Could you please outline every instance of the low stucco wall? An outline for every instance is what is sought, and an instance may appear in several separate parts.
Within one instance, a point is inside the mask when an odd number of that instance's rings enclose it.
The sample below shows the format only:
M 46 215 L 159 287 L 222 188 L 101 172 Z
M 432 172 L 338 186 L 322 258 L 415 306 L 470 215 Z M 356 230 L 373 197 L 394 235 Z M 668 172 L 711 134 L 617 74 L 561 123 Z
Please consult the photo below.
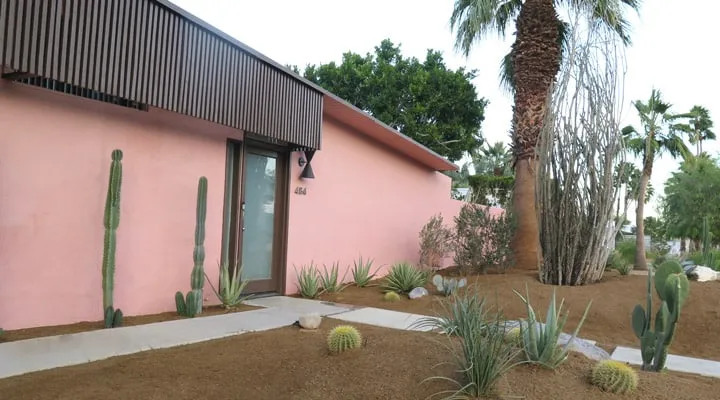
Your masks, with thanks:
M 226 137 L 240 137 L 240 132 L 155 109 L 143 112 L 14 83 L 0 82 L 0 328 L 11 329 L 102 319 L 101 265 L 104 229 L 103 212 L 107 187 L 111 150 L 118 148 L 124 151 L 120 225 L 118 231 L 115 303 L 127 315 L 155 313 L 174 309 L 174 292 L 189 290 L 194 234 L 197 179 L 204 174 L 209 180 L 206 234 L 206 269 L 211 278 L 217 277 L 216 263 L 220 256 L 226 144 Z
M 311 180 L 299 179 L 302 170 L 297 163 L 298 155 L 294 155 L 291 164 L 288 254 L 287 293 L 297 293 L 297 280 L 295 268 L 311 262 L 322 269 L 323 263 L 330 267 L 334 261 L 341 262 L 341 277 L 359 256 L 374 259 L 374 268 L 383 266 L 378 275 L 383 275 L 392 264 L 403 261 L 416 263 L 419 259 L 419 233 L 425 223 L 435 214 L 442 213 L 446 224 L 452 228 L 454 219 L 464 203 L 450 198 L 451 179 L 445 175 L 431 170 L 399 154 L 332 119 L 325 119 L 323 123 L 323 145 L 311 161 L 316 178 Z M 298 186 L 306 188 L 306 196 L 293 193 Z M 501 209 L 490 209 L 493 214 L 501 213 Z M 352 280 L 351 272 L 346 274 L 346 281 Z

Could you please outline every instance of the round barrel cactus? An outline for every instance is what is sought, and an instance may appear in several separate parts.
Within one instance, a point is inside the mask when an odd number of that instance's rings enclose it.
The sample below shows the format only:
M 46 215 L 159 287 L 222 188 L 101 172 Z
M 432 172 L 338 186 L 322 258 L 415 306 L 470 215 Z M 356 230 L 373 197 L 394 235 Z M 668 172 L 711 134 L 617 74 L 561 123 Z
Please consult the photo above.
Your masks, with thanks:
M 400 300 L 400 297 L 398 293 L 391 291 L 385 293 L 384 298 L 385 301 L 394 302 Z
M 624 363 L 613 360 L 602 360 L 594 368 L 592 372 L 591 379 L 592 383 L 604 391 L 621 394 L 630 392 L 636 389 L 638 384 L 638 377 L 636 371 Z
M 332 329 L 327 339 L 329 350 L 334 353 L 339 353 L 348 350 L 358 348 L 361 346 L 362 338 L 359 332 L 355 327 L 347 325 L 341 325 Z

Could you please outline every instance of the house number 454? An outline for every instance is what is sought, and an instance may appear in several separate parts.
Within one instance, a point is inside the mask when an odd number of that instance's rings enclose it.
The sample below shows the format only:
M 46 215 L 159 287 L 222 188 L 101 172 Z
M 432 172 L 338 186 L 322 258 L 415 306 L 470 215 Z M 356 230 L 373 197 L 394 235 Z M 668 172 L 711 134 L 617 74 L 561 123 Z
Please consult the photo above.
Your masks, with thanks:
M 294 193 L 298 195 L 306 195 L 307 193 L 307 189 L 308 188 L 299 186 L 295 189 Z

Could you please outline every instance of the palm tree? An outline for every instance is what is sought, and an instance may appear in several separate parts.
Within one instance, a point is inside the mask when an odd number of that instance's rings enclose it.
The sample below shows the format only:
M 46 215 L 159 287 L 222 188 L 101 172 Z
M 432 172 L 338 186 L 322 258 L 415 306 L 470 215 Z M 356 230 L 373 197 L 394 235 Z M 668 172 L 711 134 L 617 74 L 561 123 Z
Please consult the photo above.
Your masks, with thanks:
M 702 147 L 702 142 L 706 140 L 715 140 L 717 135 L 711 130 L 713 127 L 713 122 L 707 108 L 697 105 L 693 107 L 689 113 L 677 115 L 676 118 L 686 118 L 688 119 L 687 123 L 681 123 L 673 125 L 673 128 L 680 131 L 688 134 L 690 143 L 696 145 L 696 156 L 700 156 L 703 152 Z
M 505 35 L 509 24 L 514 22 L 516 38 L 510 52 L 503 60 L 502 83 L 514 92 L 514 104 L 512 126 L 512 149 L 514 157 L 515 187 L 513 191 L 512 207 L 517 222 L 513 245 L 515 264 L 518 269 L 537 269 L 540 258 L 539 233 L 536 206 L 536 147 L 545 118 L 552 85 L 561 66 L 564 43 L 570 27 L 559 19 L 556 8 L 563 5 L 588 12 L 594 23 L 599 23 L 616 32 L 625 44 L 629 44 L 628 23 L 623 15 L 624 6 L 638 10 L 640 0 L 456 0 L 450 20 L 451 28 L 456 31 L 456 47 L 467 56 L 475 42 L 493 32 Z
M 472 154 L 473 165 L 475 170 L 475 174 L 486 175 L 492 175 L 501 176 L 511 174 L 511 167 L 512 155 L 503 142 L 499 141 L 492 145 L 486 144 L 486 146 L 481 147 L 479 151 Z
M 656 157 L 666 152 L 674 158 L 681 157 L 685 159 L 692 157 L 682 138 L 670 123 L 678 117 L 669 113 L 671 105 L 662 100 L 662 96 L 660 91 L 653 89 L 650 97 L 647 102 L 637 100 L 633 104 L 640 118 L 643 129 L 642 133 L 631 126 L 624 127 L 622 131 L 627 148 L 633 153 L 642 158 L 642 173 L 637 194 L 636 223 L 637 230 L 636 241 L 635 267 L 642 270 L 647 269 L 647 262 L 645 257 L 644 234 L 644 208 L 647 190 L 652 173 L 654 161 Z

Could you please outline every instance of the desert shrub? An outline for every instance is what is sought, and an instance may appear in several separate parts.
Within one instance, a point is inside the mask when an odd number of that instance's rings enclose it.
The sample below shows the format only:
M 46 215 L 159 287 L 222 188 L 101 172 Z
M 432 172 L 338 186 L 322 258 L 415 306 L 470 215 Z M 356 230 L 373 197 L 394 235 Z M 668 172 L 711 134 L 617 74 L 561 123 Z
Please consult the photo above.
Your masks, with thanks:
M 451 311 L 461 313 L 453 316 L 445 315 L 436 320 L 435 327 L 443 330 L 445 324 L 441 318 L 452 318 L 456 324 L 452 331 L 461 340 L 452 340 L 449 335 L 446 347 L 449 353 L 453 355 L 455 368 L 462 376 L 461 380 L 445 376 L 434 376 L 425 380 L 439 380 L 452 382 L 459 387 L 456 391 L 449 390 L 441 393 L 437 393 L 433 397 L 448 394 L 443 399 L 479 398 L 492 393 L 499 379 L 513 367 L 518 364 L 516 360 L 519 352 L 513 345 L 505 341 L 505 323 L 499 313 L 489 313 L 485 306 L 485 298 L 479 299 L 475 296 L 466 295 L 457 298 L 451 304 L 473 305 L 469 307 L 450 306 Z M 425 321 L 431 328 L 433 319 L 429 318 Z
M 346 287 L 343 283 L 347 274 L 347 269 L 344 276 L 340 280 L 339 275 L 339 262 L 333 263 L 333 264 L 329 271 L 326 265 L 323 266 L 323 271 L 319 274 L 322 288 L 325 292 L 332 293 L 336 293 L 342 291 Z
M 216 289 L 207 275 L 204 275 L 216 296 L 225 308 L 234 307 L 251 296 L 243 296 L 242 293 L 249 282 L 243 278 L 243 267 L 237 263 L 231 271 L 228 261 L 218 263 L 219 273 L 219 287 Z
M 514 232 L 515 224 L 513 216 L 507 211 L 500 216 L 494 217 L 487 212 L 485 207 L 468 203 L 461 208 L 459 215 L 455 218 L 456 228 L 454 239 L 454 246 L 455 252 L 454 261 L 463 273 L 485 272 L 489 266 L 496 266 L 504 269 L 512 266 L 513 262 L 510 241 Z
M 427 284 L 428 274 L 409 263 L 398 263 L 392 266 L 382 286 L 383 290 L 401 293 L 408 293 L 417 287 L 423 287 Z
M 355 327 L 347 325 L 341 325 L 332 329 L 329 334 L 327 340 L 329 350 L 334 353 L 339 353 L 344 351 L 361 347 L 362 343 L 362 337 L 358 330 Z
M 437 316 L 424 317 L 417 320 L 412 326 L 420 330 L 437 330 L 451 336 L 458 334 L 458 327 L 462 325 L 471 325 L 476 326 L 480 329 L 484 329 L 490 314 L 489 308 L 484 297 L 479 297 L 476 290 L 469 289 L 452 297 L 441 301 L 439 303 L 441 309 Z
M 624 257 L 620 256 L 617 252 L 613 252 L 609 258 L 608 263 L 608 268 L 616 270 L 622 275 L 628 275 L 633 269 L 633 264 L 627 261 Z
M 312 262 L 308 265 L 301 266 L 300 272 L 295 268 L 298 281 L 296 285 L 302 297 L 313 299 L 320 295 L 322 291 L 322 283 L 320 273 Z
M 635 259 L 636 245 L 635 240 L 620 240 L 616 245 L 615 251 L 619 257 L 621 257 L 626 263 L 634 264 Z
M 602 360 L 596 364 L 592 371 L 591 378 L 591 383 L 604 391 L 620 394 L 628 393 L 637 389 L 638 380 L 638 376 L 634 369 L 621 362 L 613 360 Z
M 442 268 L 443 261 L 450 252 L 452 245 L 452 231 L 445 226 L 442 215 L 439 214 L 432 217 L 423 227 L 419 234 L 420 244 L 420 261 L 419 265 L 432 271 Z
M 372 267 L 373 261 L 372 259 L 364 260 L 361 255 L 358 260 L 354 261 L 354 265 L 352 269 L 353 280 L 356 286 L 361 287 L 366 287 L 369 283 L 375 276 L 379 270 L 379 268 L 372 273 L 370 272 Z
M 568 343 L 564 346 L 559 346 L 558 342 L 568 317 L 568 313 L 562 314 L 564 298 L 557 307 L 555 289 L 550 300 L 544 323 L 540 321 L 531 304 L 529 296 L 529 291 L 526 284 L 526 297 L 514 290 L 526 305 L 527 313 L 527 318 L 521 321 L 520 326 L 523 352 L 527 360 L 532 363 L 541 365 L 548 368 L 555 369 L 567 359 L 569 347 L 575 339 L 589 311 L 592 301 L 589 302 L 581 319 Z

